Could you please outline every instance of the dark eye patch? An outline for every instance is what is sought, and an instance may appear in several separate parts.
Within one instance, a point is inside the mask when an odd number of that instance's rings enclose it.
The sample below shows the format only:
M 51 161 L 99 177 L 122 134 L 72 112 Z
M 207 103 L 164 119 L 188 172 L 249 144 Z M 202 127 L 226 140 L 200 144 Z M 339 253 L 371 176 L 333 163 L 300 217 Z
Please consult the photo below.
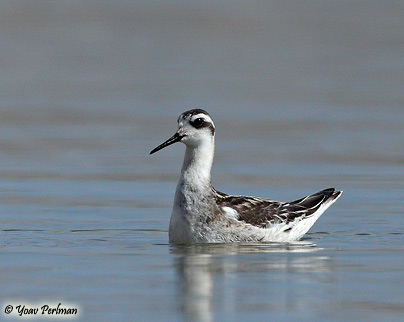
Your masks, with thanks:
M 189 123 L 191 124 L 191 125 L 196 128 L 200 128 L 206 126 L 206 124 L 207 122 L 202 118 L 198 118 L 193 121 Z
M 190 126 L 191 124 L 194 128 L 199 129 L 204 128 L 208 128 L 213 136 L 215 132 L 215 129 L 211 122 L 206 121 L 204 118 L 198 118 L 190 122 Z

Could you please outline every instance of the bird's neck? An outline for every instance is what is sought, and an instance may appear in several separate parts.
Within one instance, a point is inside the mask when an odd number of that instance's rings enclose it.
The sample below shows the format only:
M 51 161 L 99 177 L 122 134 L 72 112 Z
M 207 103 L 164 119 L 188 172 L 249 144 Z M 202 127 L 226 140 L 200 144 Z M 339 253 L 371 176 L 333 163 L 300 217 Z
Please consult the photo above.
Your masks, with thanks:
M 187 146 L 186 149 L 184 160 L 181 172 L 181 178 L 183 182 L 196 188 L 199 186 L 200 187 L 210 186 L 211 173 L 211 169 L 213 161 L 214 153 L 214 138 L 212 138 L 210 142 L 204 142 L 199 145 L 195 147 L 191 147 Z

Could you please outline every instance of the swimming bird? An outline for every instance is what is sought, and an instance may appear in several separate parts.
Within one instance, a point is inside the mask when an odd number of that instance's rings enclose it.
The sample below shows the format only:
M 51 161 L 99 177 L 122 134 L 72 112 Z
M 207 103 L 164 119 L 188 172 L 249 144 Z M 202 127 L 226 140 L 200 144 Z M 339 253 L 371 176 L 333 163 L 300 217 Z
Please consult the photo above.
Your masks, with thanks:
M 230 195 L 215 190 L 211 183 L 211 169 L 214 155 L 215 139 L 215 126 L 211 117 L 204 109 L 192 109 L 181 114 L 177 119 L 178 129 L 173 136 L 150 152 L 152 154 L 176 142 L 185 143 L 186 149 L 180 177 L 176 190 L 169 228 L 169 242 L 179 244 L 209 243 L 250 242 L 292 242 L 302 238 L 324 212 L 330 206 L 340 197 L 343 191 L 336 191 L 332 187 L 291 202 L 281 202 L 258 197 Z

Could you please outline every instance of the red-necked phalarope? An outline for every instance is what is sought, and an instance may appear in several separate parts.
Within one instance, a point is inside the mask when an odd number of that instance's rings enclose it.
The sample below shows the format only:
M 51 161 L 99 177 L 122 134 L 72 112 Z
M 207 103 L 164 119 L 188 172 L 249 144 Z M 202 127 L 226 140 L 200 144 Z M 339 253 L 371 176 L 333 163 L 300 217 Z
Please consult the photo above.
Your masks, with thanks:
M 194 109 L 182 113 L 178 119 L 178 130 L 172 137 L 151 151 L 150 155 L 176 142 L 183 142 L 186 146 L 186 150 L 180 178 L 176 189 L 175 198 L 169 228 L 169 242 L 184 244 L 194 243 L 255 242 L 259 241 L 278 242 L 289 242 L 299 240 L 312 226 L 322 213 L 340 197 L 343 191 L 337 191 L 333 188 L 326 189 L 292 202 L 280 202 L 261 198 L 245 196 L 233 196 L 216 191 L 211 184 L 210 176 L 214 153 L 215 126 L 210 116 L 206 111 L 199 109 Z

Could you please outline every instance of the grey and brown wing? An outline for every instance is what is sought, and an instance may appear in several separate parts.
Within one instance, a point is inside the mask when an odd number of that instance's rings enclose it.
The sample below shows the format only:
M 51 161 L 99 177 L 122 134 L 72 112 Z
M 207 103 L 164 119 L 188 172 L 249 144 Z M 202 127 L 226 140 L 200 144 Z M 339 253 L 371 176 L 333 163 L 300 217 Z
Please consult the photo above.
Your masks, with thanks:
M 217 204 L 221 207 L 228 207 L 238 212 L 238 220 L 239 220 L 258 227 L 265 228 L 270 225 L 279 224 L 288 224 L 297 220 L 301 220 L 312 215 L 319 209 L 321 205 L 330 200 L 333 200 L 339 196 L 341 192 L 336 192 L 331 188 L 316 193 L 295 201 L 289 202 L 281 202 L 260 198 L 244 196 L 231 196 L 218 192 Z

